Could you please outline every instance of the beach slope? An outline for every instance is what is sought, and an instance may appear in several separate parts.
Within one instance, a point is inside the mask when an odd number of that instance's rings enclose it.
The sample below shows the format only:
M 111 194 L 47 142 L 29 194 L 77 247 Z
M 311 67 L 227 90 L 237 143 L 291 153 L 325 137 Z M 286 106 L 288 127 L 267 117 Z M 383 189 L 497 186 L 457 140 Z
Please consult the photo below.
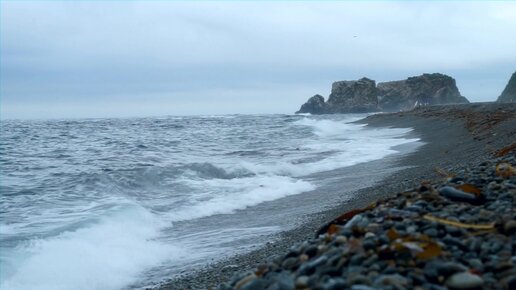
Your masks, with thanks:
M 159 289 L 208 289 L 218 287 L 222 289 L 342 289 L 348 287 L 352 289 L 463 289 L 510 289 L 516 282 L 516 272 L 511 259 L 516 248 L 511 242 L 516 226 L 514 208 L 516 184 L 515 168 L 516 104 L 475 103 L 469 104 L 422 107 L 406 112 L 373 115 L 360 121 L 372 127 L 410 127 L 414 129 L 413 134 L 425 143 L 421 148 L 398 161 L 403 168 L 379 183 L 356 192 L 354 199 L 313 216 L 301 227 L 285 232 L 262 248 L 209 266 L 196 272 L 177 277 L 157 287 Z

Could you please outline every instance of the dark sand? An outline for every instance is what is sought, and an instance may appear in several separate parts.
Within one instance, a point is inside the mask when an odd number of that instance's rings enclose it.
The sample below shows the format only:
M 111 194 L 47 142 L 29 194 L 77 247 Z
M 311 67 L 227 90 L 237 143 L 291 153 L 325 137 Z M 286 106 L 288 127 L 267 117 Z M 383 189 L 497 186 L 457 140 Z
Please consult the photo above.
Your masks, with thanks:
M 516 142 L 516 104 L 474 103 L 476 104 L 436 106 L 420 108 L 409 112 L 382 114 L 374 115 L 360 121 L 374 127 L 383 127 L 414 128 L 413 135 L 419 138 L 426 144 L 413 153 L 409 153 L 399 160 L 397 166 L 405 168 L 391 175 L 380 183 L 354 193 L 355 198 L 334 208 L 310 216 L 307 222 L 295 229 L 282 233 L 262 248 L 243 255 L 236 256 L 208 266 L 196 272 L 175 278 L 161 285 L 155 289 L 206 289 L 213 288 L 218 284 L 228 280 L 237 272 L 253 269 L 257 266 L 278 256 L 285 254 L 291 246 L 314 237 L 314 233 L 324 224 L 344 212 L 364 206 L 380 198 L 392 196 L 399 192 L 416 187 L 424 180 L 429 180 L 439 177 L 436 168 L 451 171 L 455 168 L 476 164 L 494 155 L 499 150 Z

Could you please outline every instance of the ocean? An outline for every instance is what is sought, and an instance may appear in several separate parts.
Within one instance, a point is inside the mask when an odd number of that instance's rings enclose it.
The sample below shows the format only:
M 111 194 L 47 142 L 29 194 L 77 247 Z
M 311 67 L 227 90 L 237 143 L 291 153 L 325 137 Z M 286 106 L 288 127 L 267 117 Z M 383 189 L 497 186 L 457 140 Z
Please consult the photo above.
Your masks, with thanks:
M 1 121 L 0 160 L 0 289 L 41 290 L 74 289 L 140 289 L 229 256 L 252 250 L 267 242 L 271 236 L 300 224 L 308 214 L 315 213 L 351 198 L 352 192 L 381 180 L 389 171 L 388 157 L 402 154 L 400 146 L 417 142 L 407 128 L 371 128 L 353 122 L 367 116 L 347 114 L 323 116 L 287 115 L 241 115 L 195 116 L 111 119 L 30 120 L 5 120 Z

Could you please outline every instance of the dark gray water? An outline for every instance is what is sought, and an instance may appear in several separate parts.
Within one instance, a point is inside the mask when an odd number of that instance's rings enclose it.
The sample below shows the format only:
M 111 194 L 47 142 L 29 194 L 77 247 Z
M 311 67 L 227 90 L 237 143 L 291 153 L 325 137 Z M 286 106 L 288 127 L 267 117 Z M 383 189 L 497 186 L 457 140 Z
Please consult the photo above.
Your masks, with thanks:
M 381 159 L 396 152 L 394 146 L 415 141 L 406 137 L 409 129 L 368 129 L 350 122 L 363 117 L 359 115 L 337 115 L 324 117 L 281 115 L 228 115 L 218 116 L 32 121 L 7 120 L 1 123 L 0 279 L 0 289 L 116 289 L 148 285 L 175 273 L 246 250 L 263 242 L 265 237 L 287 228 L 282 217 L 319 210 L 325 204 L 310 201 L 310 193 L 325 185 L 343 186 L 347 178 L 331 173 L 354 165 Z M 368 172 L 353 172 L 357 177 Z

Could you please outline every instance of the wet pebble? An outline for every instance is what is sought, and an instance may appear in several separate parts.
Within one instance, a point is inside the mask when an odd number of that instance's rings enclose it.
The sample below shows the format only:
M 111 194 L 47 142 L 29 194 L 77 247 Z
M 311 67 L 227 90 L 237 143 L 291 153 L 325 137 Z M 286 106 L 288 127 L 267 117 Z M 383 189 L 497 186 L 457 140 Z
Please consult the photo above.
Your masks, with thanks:
M 476 275 L 466 272 L 460 272 L 462 273 L 457 273 L 448 278 L 445 285 L 451 289 L 462 290 L 466 290 L 466 289 L 470 290 L 479 289 L 483 286 L 483 282 L 482 278 Z
M 313 289 L 398 290 L 404 289 L 433 290 L 516 289 L 516 242 L 514 238 L 516 231 L 516 192 L 509 192 L 508 182 L 496 176 L 495 171 L 496 162 L 488 162 L 482 170 L 473 168 L 457 173 L 457 179 L 425 185 L 426 190 L 420 192 L 421 187 L 399 194 L 394 199 L 388 199 L 366 210 L 353 213 L 353 218 L 335 222 L 337 232 L 320 234 L 316 239 L 307 241 L 291 249 L 287 254 L 254 274 L 246 273 L 237 275 L 230 283 L 219 286 L 220 290 L 238 289 L 289 290 Z M 452 186 L 473 184 L 489 194 L 483 199 Z M 484 226 L 485 230 L 477 229 L 478 225 Z M 487 189 L 489 183 L 492 189 Z

